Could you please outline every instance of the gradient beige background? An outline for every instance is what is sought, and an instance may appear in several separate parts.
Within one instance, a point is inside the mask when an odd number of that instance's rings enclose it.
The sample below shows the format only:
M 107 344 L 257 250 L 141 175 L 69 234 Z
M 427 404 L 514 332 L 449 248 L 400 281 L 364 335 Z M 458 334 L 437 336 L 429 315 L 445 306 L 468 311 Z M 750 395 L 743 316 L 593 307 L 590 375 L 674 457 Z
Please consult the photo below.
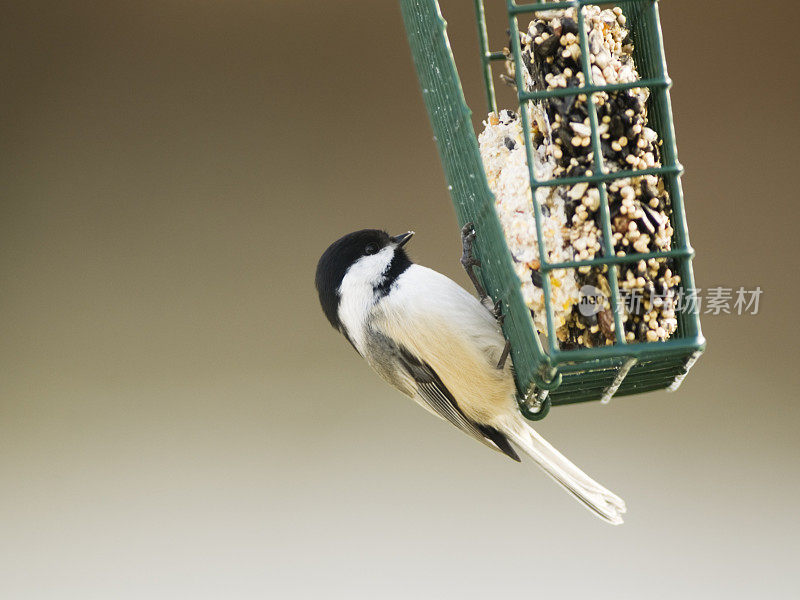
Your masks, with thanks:
M 146 2 L 20 2 L 4 10 L 2 29 L 2 209 L 0 219 L 0 597 L 19 598 L 704 598 L 794 597 L 798 549 L 798 249 L 798 120 L 797 6 L 787 2 L 717 2 L 664 1 L 662 8 L 676 123 L 699 286 L 763 287 L 760 315 L 703 317 L 710 348 L 679 391 L 555 409 L 539 428 L 558 448 L 629 501 L 627 524 L 615 529 L 595 519 L 531 466 L 518 466 L 435 420 L 378 380 L 323 319 L 312 284 L 316 260 L 330 240 L 365 225 L 418 233 L 410 249 L 415 259 L 467 283 L 458 266 L 459 237 L 394 1 L 157 1 Z M 467 90 L 479 120 L 482 109 L 469 1 L 443 3 Z

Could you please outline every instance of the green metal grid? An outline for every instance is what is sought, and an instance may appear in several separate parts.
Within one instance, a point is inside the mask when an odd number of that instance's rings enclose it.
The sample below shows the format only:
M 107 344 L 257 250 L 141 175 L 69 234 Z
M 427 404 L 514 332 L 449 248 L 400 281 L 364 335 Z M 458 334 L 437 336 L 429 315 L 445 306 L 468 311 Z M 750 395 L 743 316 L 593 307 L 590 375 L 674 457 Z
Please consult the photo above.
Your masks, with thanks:
M 525 135 L 531 189 L 587 182 L 596 185 L 600 193 L 600 213 L 604 242 L 604 256 L 589 260 L 548 263 L 540 256 L 541 272 L 584 266 L 607 266 L 617 343 L 604 347 L 561 350 L 557 347 L 549 277 L 542 277 L 547 321 L 547 346 L 542 345 L 523 300 L 483 168 L 476 137 L 446 33 L 446 25 L 436 0 L 399 0 L 413 58 L 459 223 L 473 222 L 478 233 L 474 251 L 482 263 L 481 279 L 494 300 L 502 302 L 505 316 L 504 335 L 510 340 L 521 411 L 534 421 L 544 417 L 551 406 L 639 393 L 664 388 L 675 389 L 705 347 L 696 308 L 678 314 L 678 330 L 669 341 L 625 343 L 621 318 L 621 301 L 617 283 L 617 265 L 660 257 L 673 259 L 685 290 L 695 289 L 691 262 L 694 252 L 689 244 L 680 179 L 682 168 L 677 160 L 666 67 L 656 0 L 623 0 L 611 3 L 581 0 L 520 5 L 511 0 L 505 1 L 516 71 L 518 98 L 523 131 L 531 131 L 527 111 L 521 110 L 524 104 L 554 97 L 647 87 L 651 92 L 648 102 L 649 126 L 657 131 L 662 142 L 662 166 L 643 170 L 608 172 L 604 169 L 595 104 L 587 100 L 594 163 L 591 175 L 537 181 L 532 166 L 532 139 Z M 525 92 L 517 15 L 577 7 L 585 87 Z M 674 231 L 672 250 L 616 256 L 613 250 L 606 183 L 612 180 L 655 173 L 663 178 L 671 197 L 671 220 Z M 634 60 L 643 79 L 632 83 L 593 85 L 587 51 L 588 43 L 581 7 L 588 4 L 622 7 L 634 41 Z M 474 0 L 488 111 L 497 111 L 491 62 L 506 59 L 503 52 L 489 50 L 483 0 Z M 538 202 L 533 202 L 539 248 L 544 248 L 541 209 Z

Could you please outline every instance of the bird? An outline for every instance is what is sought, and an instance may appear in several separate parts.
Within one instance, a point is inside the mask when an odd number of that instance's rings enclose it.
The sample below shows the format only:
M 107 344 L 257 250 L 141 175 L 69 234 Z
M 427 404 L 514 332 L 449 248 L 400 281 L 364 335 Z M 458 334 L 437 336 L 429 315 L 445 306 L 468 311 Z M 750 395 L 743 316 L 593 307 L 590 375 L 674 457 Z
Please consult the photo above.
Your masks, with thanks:
M 414 231 L 392 236 L 382 229 L 364 229 L 343 235 L 326 249 L 317 263 L 315 282 L 322 311 L 334 329 L 338 330 L 381 378 L 433 414 L 492 449 L 520 463 L 518 450 L 532 459 L 540 468 L 597 516 L 610 524 L 621 524 L 626 507 L 622 499 L 586 475 L 531 427 L 519 411 L 509 346 L 502 333 L 499 306 L 494 306 L 472 268 L 481 265 L 471 252 L 476 235 L 472 222 L 462 227 L 462 263 L 477 291 L 480 299 L 443 274 L 413 262 L 405 249 Z

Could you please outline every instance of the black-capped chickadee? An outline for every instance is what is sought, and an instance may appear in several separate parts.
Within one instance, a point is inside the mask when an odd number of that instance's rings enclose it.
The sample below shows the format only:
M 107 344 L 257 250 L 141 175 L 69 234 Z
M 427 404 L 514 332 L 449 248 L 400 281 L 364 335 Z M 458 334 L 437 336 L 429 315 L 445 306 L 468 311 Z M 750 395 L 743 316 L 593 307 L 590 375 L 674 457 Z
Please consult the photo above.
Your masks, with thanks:
M 491 448 L 520 462 L 515 447 L 527 454 L 548 474 L 598 516 L 612 524 L 620 524 L 626 507 L 620 498 L 587 476 L 532 429 L 518 410 L 512 366 L 507 358 L 508 348 L 495 315 L 487 306 L 446 276 L 412 262 L 403 248 L 414 232 L 391 236 L 382 230 L 366 229 L 348 234 L 335 242 L 324 252 L 317 266 L 316 285 L 323 311 L 333 327 L 341 332 L 359 353 L 382 378 L 428 410 Z M 469 223 L 463 230 L 464 255 L 461 260 L 485 302 L 488 298 L 472 272 L 478 262 L 471 257 L 471 244 L 475 234 Z

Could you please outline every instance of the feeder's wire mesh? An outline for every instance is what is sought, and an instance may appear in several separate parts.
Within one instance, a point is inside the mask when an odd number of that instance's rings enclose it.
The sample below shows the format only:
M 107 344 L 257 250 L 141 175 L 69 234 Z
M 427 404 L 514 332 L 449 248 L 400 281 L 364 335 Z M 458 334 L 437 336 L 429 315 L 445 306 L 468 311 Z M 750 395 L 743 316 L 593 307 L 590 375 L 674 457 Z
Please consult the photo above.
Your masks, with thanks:
M 694 253 L 689 244 L 680 179 L 682 169 L 677 160 L 666 69 L 656 0 L 625 0 L 614 3 L 626 14 L 634 42 L 634 60 L 643 78 L 630 82 L 594 85 L 587 50 L 589 46 L 582 7 L 598 2 L 579 0 L 522 5 L 506 0 L 511 58 L 514 62 L 518 101 L 532 194 L 539 188 L 587 183 L 596 186 L 600 195 L 599 215 L 603 241 L 603 255 L 589 259 L 548 263 L 545 251 L 539 256 L 543 276 L 555 270 L 592 267 L 607 268 L 615 335 L 614 344 L 589 348 L 559 349 L 555 329 L 550 276 L 542 277 L 546 323 L 546 344 L 542 343 L 520 292 L 520 285 L 494 206 L 494 199 L 488 185 L 469 109 L 465 100 L 446 33 L 446 25 L 436 0 L 399 0 L 411 51 L 459 223 L 474 222 L 477 235 L 474 251 L 482 263 L 481 278 L 494 300 L 502 303 L 505 318 L 503 329 L 511 344 L 521 411 L 530 419 L 544 418 L 550 406 L 592 400 L 608 401 L 612 397 L 666 388 L 675 389 L 704 348 L 696 304 L 679 314 L 677 331 L 670 340 L 644 343 L 626 343 L 622 319 L 622 302 L 617 281 L 618 267 L 650 258 L 671 259 L 676 264 L 684 293 L 695 290 L 691 262 Z M 535 177 L 528 102 L 586 94 L 594 169 L 585 174 L 540 181 Z M 576 8 L 584 86 L 527 91 L 523 83 L 524 67 L 517 16 L 567 8 Z M 671 196 L 671 220 L 674 232 L 670 250 L 617 255 L 612 247 L 611 222 L 606 186 L 611 181 L 653 174 L 663 178 Z M 604 166 L 594 95 L 636 88 L 649 88 L 648 110 L 651 125 L 662 139 L 662 165 L 645 169 L 608 171 Z M 497 112 L 492 63 L 507 60 L 506 52 L 489 49 L 483 0 L 474 0 L 487 105 L 489 112 Z M 541 206 L 533 201 L 538 248 L 544 248 Z

